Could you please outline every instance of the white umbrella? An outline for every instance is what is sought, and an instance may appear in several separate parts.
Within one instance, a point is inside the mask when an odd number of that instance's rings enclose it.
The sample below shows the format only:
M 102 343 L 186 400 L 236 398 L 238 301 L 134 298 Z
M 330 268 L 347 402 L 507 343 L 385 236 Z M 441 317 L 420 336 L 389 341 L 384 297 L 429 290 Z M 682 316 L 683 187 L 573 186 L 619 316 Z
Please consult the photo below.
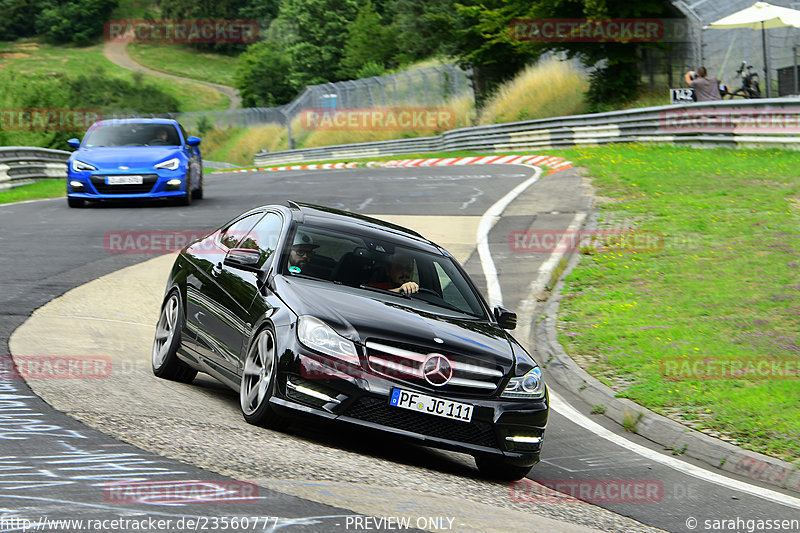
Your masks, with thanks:
M 771 96 L 771 81 L 766 48 L 766 29 L 781 27 L 792 26 L 800 28 L 800 11 L 773 5 L 766 2 L 756 2 L 754 5 L 711 23 L 703 28 L 718 29 L 748 28 L 762 31 L 762 50 L 764 61 L 765 76 L 767 87 L 767 97 Z

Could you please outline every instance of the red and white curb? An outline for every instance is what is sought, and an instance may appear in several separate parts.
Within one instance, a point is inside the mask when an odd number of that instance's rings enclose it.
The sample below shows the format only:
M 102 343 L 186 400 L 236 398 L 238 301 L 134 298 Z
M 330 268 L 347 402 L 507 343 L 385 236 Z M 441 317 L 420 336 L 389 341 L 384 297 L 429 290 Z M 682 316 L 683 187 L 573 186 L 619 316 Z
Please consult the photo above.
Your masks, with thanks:
M 315 164 L 295 165 L 219 171 L 213 173 L 231 173 L 254 172 L 298 170 L 333 169 L 350 169 L 364 166 L 371 168 L 378 167 L 387 168 L 475 165 L 494 164 L 522 164 L 540 166 L 545 166 L 549 168 L 548 175 L 553 173 L 572 168 L 572 162 L 562 157 L 537 155 L 506 155 L 504 156 L 482 156 L 451 158 L 434 158 L 394 160 L 382 162 L 375 161 L 359 162 Z
M 246 169 L 227 170 L 213 173 L 231 173 L 251 172 L 274 171 L 299 170 L 324 169 L 333 169 L 356 168 L 363 165 L 363 163 L 353 162 L 347 163 L 334 163 L 318 164 L 296 165 L 272 167 L 265 167 Z
M 563 157 L 534 155 L 525 155 L 521 156 L 511 155 L 504 156 L 484 156 L 452 158 L 435 158 L 395 160 L 384 162 L 367 162 L 366 167 L 385 167 L 389 168 L 410 167 L 449 166 L 495 164 L 523 164 L 550 167 L 549 174 L 572 168 L 572 163 Z

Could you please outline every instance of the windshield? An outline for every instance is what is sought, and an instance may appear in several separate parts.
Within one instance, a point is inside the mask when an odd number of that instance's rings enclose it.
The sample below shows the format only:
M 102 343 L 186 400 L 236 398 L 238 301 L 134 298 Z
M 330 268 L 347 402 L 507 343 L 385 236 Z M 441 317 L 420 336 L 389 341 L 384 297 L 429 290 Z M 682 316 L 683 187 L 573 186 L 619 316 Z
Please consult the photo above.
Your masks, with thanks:
M 175 127 L 171 124 L 131 123 L 111 124 L 100 126 L 89 131 L 84 143 L 84 147 L 110 147 L 133 146 L 180 146 L 180 138 Z
M 415 248 L 403 246 L 365 236 L 308 226 L 300 226 L 293 235 L 284 271 L 287 275 L 308 277 L 342 284 L 368 291 L 382 293 L 393 298 L 413 299 L 440 308 L 482 318 L 486 317 L 479 299 L 451 257 Z M 409 295 L 396 291 L 401 284 L 409 281 L 419 284 L 419 291 Z

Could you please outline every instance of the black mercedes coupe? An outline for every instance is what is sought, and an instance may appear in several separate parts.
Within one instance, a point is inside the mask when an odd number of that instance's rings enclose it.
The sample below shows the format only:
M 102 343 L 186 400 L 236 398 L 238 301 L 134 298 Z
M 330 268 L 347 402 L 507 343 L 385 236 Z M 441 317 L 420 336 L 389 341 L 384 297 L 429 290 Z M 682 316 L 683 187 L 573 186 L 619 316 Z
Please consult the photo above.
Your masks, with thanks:
M 290 202 L 286 205 L 268 205 L 248 211 L 180 252 L 170 273 L 152 350 L 152 369 L 157 377 L 189 383 L 200 370 L 239 392 L 242 413 L 248 422 L 277 429 L 308 415 L 383 431 L 428 445 L 472 454 L 481 473 L 497 479 L 520 479 L 538 462 L 549 410 L 548 392 L 539 365 L 507 331 L 516 327 L 516 315 L 500 306 L 491 310 L 461 266 L 447 251 L 411 230 L 375 219 L 326 207 Z

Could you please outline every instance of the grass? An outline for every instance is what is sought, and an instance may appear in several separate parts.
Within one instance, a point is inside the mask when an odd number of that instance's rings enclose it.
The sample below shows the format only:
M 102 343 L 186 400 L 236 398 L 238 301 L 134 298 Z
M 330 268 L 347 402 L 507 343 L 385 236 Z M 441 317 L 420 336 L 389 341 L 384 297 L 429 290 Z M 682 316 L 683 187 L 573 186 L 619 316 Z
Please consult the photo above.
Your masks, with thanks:
M 566 350 L 592 374 L 612 385 L 618 394 L 691 426 L 728 436 L 746 448 L 791 460 L 800 456 L 800 387 L 795 379 L 668 379 L 663 364 L 700 359 L 760 362 L 786 359 L 795 366 L 800 358 L 800 336 L 796 319 L 800 312 L 800 181 L 800 152 L 775 150 L 696 149 L 670 146 L 627 145 L 569 150 L 558 153 L 586 168 L 594 179 L 604 225 L 611 227 L 632 227 L 659 236 L 652 247 L 636 250 L 617 242 L 584 257 L 567 279 L 560 314 L 560 339 Z
M 5 204 L 43 198 L 62 197 L 66 195 L 66 187 L 64 179 L 48 179 L 25 185 L 18 186 L 10 189 L 0 190 L 0 204 Z
M 172 44 L 130 43 L 127 48 L 129 55 L 137 62 L 149 68 L 157 71 L 193 79 L 233 86 L 236 63 L 236 57 L 198 51 L 186 45 Z
M 21 39 L 14 42 L 0 42 L 0 76 L 5 68 L 11 68 L 25 75 L 45 77 L 55 74 L 64 74 L 71 75 L 101 68 L 105 71 L 107 77 L 132 79 L 134 73 L 115 65 L 104 57 L 102 44 L 84 47 L 68 46 L 53 46 L 34 39 Z M 227 109 L 229 102 L 227 98 L 214 90 L 190 81 L 170 80 L 153 76 L 143 76 L 147 81 L 152 83 L 165 92 L 175 97 L 180 103 L 180 111 L 217 110 Z
M 511 81 L 501 86 L 482 110 L 479 120 L 480 124 L 503 123 L 538 119 L 557 116 L 566 116 L 584 113 L 587 107 L 584 101 L 584 94 L 588 88 L 588 80 L 581 72 L 566 62 L 550 59 L 526 68 Z
M 252 165 L 254 155 L 266 147 L 270 151 L 284 150 L 288 148 L 288 142 L 285 128 L 277 124 L 267 124 L 261 126 L 245 129 L 212 130 L 203 137 L 203 150 L 204 158 L 211 161 L 222 161 L 242 166 Z

